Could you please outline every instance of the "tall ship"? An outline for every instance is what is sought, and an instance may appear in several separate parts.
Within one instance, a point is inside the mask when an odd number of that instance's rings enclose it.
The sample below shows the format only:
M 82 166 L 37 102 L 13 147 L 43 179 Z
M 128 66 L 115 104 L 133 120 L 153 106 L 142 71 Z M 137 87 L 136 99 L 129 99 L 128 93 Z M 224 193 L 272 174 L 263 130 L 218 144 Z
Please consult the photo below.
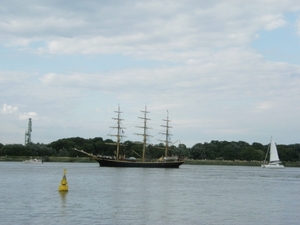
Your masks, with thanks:
M 133 157 L 125 158 L 125 155 L 121 153 L 120 149 L 122 144 L 121 143 L 121 137 L 123 137 L 122 133 L 123 131 L 121 125 L 121 120 L 122 120 L 120 116 L 122 112 L 120 111 L 120 107 L 118 107 L 117 113 L 117 118 L 112 118 L 117 120 L 117 126 L 112 128 L 117 128 L 117 134 L 111 136 L 116 136 L 116 143 L 111 143 L 116 145 L 116 151 L 114 156 L 93 155 L 82 150 L 74 149 L 75 150 L 91 157 L 98 162 L 101 167 L 130 167 L 153 168 L 178 168 L 185 161 L 177 156 L 168 156 L 169 148 L 169 128 L 170 128 L 169 124 L 170 120 L 169 121 L 169 116 L 167 113 L 167 119 L 165 119 L 166 125 L 162 125 L 166 129 L 165 133 L 166 139 L 164 140 L 165 144 L 165 152 L 164 156 L 163 156 L 158 159 L 154 160 L 148 160 L 145 158 L 145 154 L 147 146 L 147 137 L 149 136 L 146 131 L 148 129 L 147 124 L 147 119 L 148 121 L 147 114 L 148 112 L 146 106 L 144 111 L 142 111 L 144 116 L 139 118 L 143 119 L 143 126 L 139 127 L 143 129 L 143 134 L 139 134 L 143 136 L 143 148 L 141 158 L 138 160 Z

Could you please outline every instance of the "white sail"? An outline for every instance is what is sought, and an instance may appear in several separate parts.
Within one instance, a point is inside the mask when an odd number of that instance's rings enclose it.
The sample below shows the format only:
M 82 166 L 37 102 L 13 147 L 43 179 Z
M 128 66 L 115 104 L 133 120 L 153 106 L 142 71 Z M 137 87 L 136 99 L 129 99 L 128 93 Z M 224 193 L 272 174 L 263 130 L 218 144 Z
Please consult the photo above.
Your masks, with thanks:
M 278 155 L 277 148 L 275 143 L 272 138 L 271 142 L 270 153 L 270 160 L 268 161 L 272 162 L 276 161 L 280 161 Z
M 271 136 L 271 142 L 268 148 L 264 162 L 261 166 L 261 167 L 266 168 L 284 168 L 284 167 L 281 163 L 279 158 L 276 145 Z M 267 157 L 269 153 L 270 155 L 269 163 L 267 163 Z

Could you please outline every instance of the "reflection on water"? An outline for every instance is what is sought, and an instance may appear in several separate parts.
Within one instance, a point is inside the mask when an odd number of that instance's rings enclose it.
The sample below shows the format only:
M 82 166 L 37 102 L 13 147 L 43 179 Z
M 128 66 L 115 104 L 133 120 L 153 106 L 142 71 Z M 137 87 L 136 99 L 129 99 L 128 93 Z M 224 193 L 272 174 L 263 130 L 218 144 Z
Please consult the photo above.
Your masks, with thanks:
M 66 208 L 67 197 L 67 193 L 69 192 L 59 192 L 61 200 L 61 208 L 64 209 Z

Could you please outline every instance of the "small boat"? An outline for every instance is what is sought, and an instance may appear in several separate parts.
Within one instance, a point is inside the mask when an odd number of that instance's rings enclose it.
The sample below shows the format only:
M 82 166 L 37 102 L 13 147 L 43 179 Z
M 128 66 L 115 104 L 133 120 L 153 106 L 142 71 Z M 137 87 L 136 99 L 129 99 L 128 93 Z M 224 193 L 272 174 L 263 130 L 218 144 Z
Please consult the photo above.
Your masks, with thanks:
M 122 145 L 120 140 L 122 136 L 121 134 L 123 130 L 120 124 L 121 119 L 120 114 L 121 112 L 119 107 L 117 112 L 118 117 L 113 119 L 117 120 L 117 126 L 113 128 L 117 128 L 117 135 L 111 135 L 117 137 L 116 143 L 111 143 L 116 146 L 116 153 L 114 156 L 94 155 L 86 152 L 82 150 L 74 149 L 74 150 L 82 153 L 87 155 L 91 157 L 98 162 L 101 167 L 131 167 L 154 168 L 179 168 L 180 165 L 184 163 L 184 160 L 177 156 L 168 156 L 169 146 L 169 127 L 170 129 L 169 123 L 170 121 L 168 115 L 166 121 L 166 125 L 161 125 L 166 128 L 166 132 L 164 134 L 166 135 L 165 144 L 165 155 L 160 158 L 156 160 L 147 161 L 145 158 L 145 153 L 147 145 L 147 139 L 148 135 L 145 130 L 149 128 L 146 125 L 146 121 L 149 120 L 146 116 L 148 112 L 146 106 L 143 112 L 145 117 L 140 117 L 144 122 L 144 126 L 140 127 L 144 129 L 144 133 L 142 134 L 143 138 L 143 149 L 141 159 L 137 161 L 135 157 L 125 158 L 125 156 L 120 153 L 120 146 Z
M 31 164 L 39 163 L 43 163 L 42 159 L 38 159 L 34 158 L 34 159 L 25 160 L 22 162 L 27 163 L 33 163 Z
M 284 168 L 284 167 L 281 162 L 279 158 L 277 149 L 276 145 L 274 141 L 271 136 L 271 141 L 269 145 L 268 144 L 268 149 L 266 154 L 264 162 L 261 166 L 261 167 L 266 168 Z M 270 155 L 269 162 L 267 162 L 267 158 L 269 154 Z

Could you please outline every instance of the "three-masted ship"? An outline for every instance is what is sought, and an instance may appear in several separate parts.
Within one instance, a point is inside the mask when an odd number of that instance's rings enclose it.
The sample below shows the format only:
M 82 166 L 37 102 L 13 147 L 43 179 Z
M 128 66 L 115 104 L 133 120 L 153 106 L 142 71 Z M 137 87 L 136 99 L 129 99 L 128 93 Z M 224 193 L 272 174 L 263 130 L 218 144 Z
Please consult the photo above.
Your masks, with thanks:
M 148 112 L 146 106 L 144 112 L 143 110 L 144 116 L 139 118 L 144 119 L 144 124 L 141 128 L 145 131 L 141 134 L 143 137 L 143 149 L 141 159 L 137 160 L 133 157 L 125 158 L 125 156 L 120 153 L 121 141 L 122 133 L 121 120 L 122 120 L 120 116 L 121 112 L 118 106 L 118 111 L 114 111 L 117 113 L 117 118 L 112 118 L 117 120 L 117 126 L 112 128 L 117 128 L 117 134 L 111 136 L 116 136 L 116 143 L 112 143 L 116 145 L 116 154 L 113 156 L 94 155 L 86 152 L 82 150 L 74 149 L 77 151 L 85 154 L 91 157 L 98 162 L 101 167 L 131 167 L 154 168 L 179 168 L 180 165 L 184 163 L 184 160 L 179 158 L 178 156 L 168 156 L 169 146 L 169 128 L 170 128 L 169 124 L 170 120 L 168 114 L 165 120 L 166 124 L 162 126 L 166 128 L 165 137 L 166 135 L 165 144 L 165 155 L 158 159 L 153 161 L 153 160 L 149 161 L 145 158 L 145 154 L 147 146 L 147 137 L 149 136 L 146 131 L 148 129 L 147 124 L 147 119 L 148 121 L 147 114 Z

